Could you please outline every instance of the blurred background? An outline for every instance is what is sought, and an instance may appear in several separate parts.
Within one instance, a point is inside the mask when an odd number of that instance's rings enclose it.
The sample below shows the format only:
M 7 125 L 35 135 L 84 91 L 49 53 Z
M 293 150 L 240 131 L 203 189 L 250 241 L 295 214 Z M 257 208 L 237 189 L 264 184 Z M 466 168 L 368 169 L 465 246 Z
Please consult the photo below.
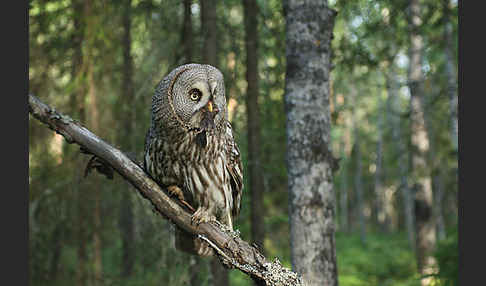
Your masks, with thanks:
M 421 285 L 417 268 L 416 224 L 423 215 L 422 208 L 412 200 L 418 188 L 433 195 L 433 204 L 429 206 L 434 235 L 432 256 L 437 265 L 432 285 L 457 285 L 458 160 L 457 155 L 457 0 L 417 0 L 421 19 L 412 19 L 409 0 L 350 1 L 329 0 L 329 6 L 337 11 L 332 42 L 331 105 L 331 148 L 335 157 L 340 159 L 334 178 L 336 213 L 336 250 L 339 285 Z M 264 230 L 263 247 L 268 258 L 278 257 L 284 266 L 291 267 L 290 258 L 284 96 L 286 66 L 285 49 L 285 17 L 281 0 L 256 1 L 257 7 L 244 8 L 243 1 L 151 0 L 84 1 L 80 0 L 31 0 L 29 4 L 29 91 L 51 106 L 81 122 L 108 143 L 142 158 L 145 133 L 149 127 L 151 99 L 156 84 L 173 68 L 188 62 L 209 63 L 222 70 L 225 78 L 229 116 L 242 156 L 245 172 L 245 186 L 240 217 L 236 226 L 245 240 L 250 240 L 252 224 L 261 224 Z M 222 271 L 212 260 L 196 258 L 177 251 L 173 248 L 172 226 L 152 209 L 151 205 L 116 173 L 112 182 L 95 172 L 84 179 L 84 169 L 90 157 L 80 154 L 78 145 L 70 145 L 35 119 L 29 116 L 29 277 L 31 285 L 252 285 L 252 281 L 238 270 Z M 254 102 L 259 108 L 260 159 L 262 171 L 261 196 L 252 200 L 248 173 L 249 143 L 246 46 L 249 41 L 257 41 L 258 87 Z M 252 221 L 250 211 L 253 205 L 262 205 L 261 222 Z M 420 85 L 420 114 L 410 93 L 416 85 Z M 257 33 L 245 34 L 245 17 L 257 26 Z M 410 67 L 416 56 L 419 60 L 418 77 Z

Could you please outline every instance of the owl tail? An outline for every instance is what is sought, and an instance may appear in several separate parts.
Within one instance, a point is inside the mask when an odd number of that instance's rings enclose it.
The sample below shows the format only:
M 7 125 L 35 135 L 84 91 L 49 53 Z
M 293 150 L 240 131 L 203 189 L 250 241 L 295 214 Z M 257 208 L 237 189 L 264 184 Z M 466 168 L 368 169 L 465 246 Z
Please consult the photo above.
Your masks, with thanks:
M 190 254 L 207 257 L 212 256 L 214 252 L 213 248 L 206 242 L 200 239 L 195 235 L 186 232 L 177 227 L 175 229 L 175 247 L 179 250 Z

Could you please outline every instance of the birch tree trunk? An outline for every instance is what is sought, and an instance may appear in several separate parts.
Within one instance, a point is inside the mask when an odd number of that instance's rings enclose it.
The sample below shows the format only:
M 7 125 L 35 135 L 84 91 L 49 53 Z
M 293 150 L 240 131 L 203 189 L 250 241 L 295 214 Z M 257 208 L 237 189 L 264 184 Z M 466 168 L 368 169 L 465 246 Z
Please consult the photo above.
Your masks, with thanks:
M 435 264 L 432 254 L 435 244 L 435 227 L 432 215 L 433 197 L 431 179 L 430 173 L 426 161 L 430 141 L 426 126 L 424 115 L 424 96 L 422 87 L 424 78 L 422 71 L 423 39 L 420 33 L 420 27 L 422 23 L 421 14 L 421 7 L 418 0 L 410 0 L 409 9 L 409 29 L 410 33 L 409 60 L 408 80 L 411 97 L 411 113 L 412 145 L 413 149 L 412 158 L 412 164 L 414 172 L 415 206 L 416 226 L 416 252 L 418 269 L 421 274 L 430 274 L 431 268 Z M 427 284 L 429 279 L 422 279 L 422 285 Z
M 332 168 L 334 161 L 330 148 L 330 126 L 331 122 L 329 104 L 330 45 L 334 23 L 335 11 L 328 8 L 327 1 L 305 1 L 288 0 L 283 3 L 286 22 L 286 54 L 287 62 L 285 96 L 285 105 L 287 117 L 287 168 L 288 172 L 291 260 L 293 269 L 302 275 L 308 285 L 338 285 L 335 245 L 335 197 L 332 180 Z

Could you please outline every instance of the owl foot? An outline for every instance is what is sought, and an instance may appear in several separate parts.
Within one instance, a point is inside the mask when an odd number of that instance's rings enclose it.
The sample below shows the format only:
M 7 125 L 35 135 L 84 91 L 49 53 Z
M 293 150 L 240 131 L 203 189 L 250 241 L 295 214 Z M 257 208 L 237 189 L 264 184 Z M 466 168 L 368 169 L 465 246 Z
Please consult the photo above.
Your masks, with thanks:
M 198 225 L 201 223 L 206 222 L 217 221 L 215 216 L 211 214 L 210 210 L 207 209 L 202 207 L 199 207 L 193 215 L 192 214 L 191 221 L 192 223 Z
M 179 187 L 175 185 L 172 185 L 166 188 L 171 196 L 176 196 L 181 203 L 188 208 L 194 213 L 195 210 L 194 209 L 191 205 L 186 202 L 182 191 Z

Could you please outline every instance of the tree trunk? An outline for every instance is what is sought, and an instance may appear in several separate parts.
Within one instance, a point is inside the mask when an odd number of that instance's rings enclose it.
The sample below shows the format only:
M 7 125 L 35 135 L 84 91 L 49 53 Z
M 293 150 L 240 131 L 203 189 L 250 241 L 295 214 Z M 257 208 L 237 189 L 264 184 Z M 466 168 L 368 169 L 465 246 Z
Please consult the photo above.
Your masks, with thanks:
M 183 27 L 182 34 L 183 55 L 184 55 L 183 63 L 192 63 L 192 55 L 194 42 L 193 39 L 193 32 L 192 15 L 191 8 L 192 0 L 183 0 L 184 10 Z
M 443 182 L 445 178 L 443 172 L 442 167 L 438 167 L 435 171 L 435 174 L 433 175 L 432 182 L 434 193 L 434 200 L 433 198 L 434 205 L 433 207 L 436 226 L 436 234 L 438 241 L 442 240 L 446 238 L 446 234 L 445 225 L 443 214 L 443 207 L 442 207 L 444 192 L 444 184 Z
M 202 285 L 202 281 L 200 275 L 198 275 L 201 271 L 201 269 L 203 265 L 203 261 L 200 257 L 192 255 L 190 257 L 190 264 L 189 268 L 190 278 L 190 285 L 193 286 L 198 286 Z
M 444 51 L 446 63 L 446 67 L 445 69 L 447 81 L 447 94 L 449 98 L 450 106 L 451 134 L 451 140 L 453 144 L 454 149 L 457 153 L 458 147 L 458 121 L 457 110 L 458 106 L 457 85 L 457 77 L 455 68 L 456 64 L 453 47 L 458 45 L 453 39 L 452 30 L 452 24 L 450 18 L 450 0 L 442 0 L 443 4 L 444 14 L 444 38 L 445 40 Z
M 201 12 L 201 32 L 203 40 L 203 48 L 202 52 L 203 58 L 203 63 L 218 67 L 217 50 L 217 24 L 216 5 L 217 1 L 213 0 L 200 0 Z
M 86 51 L 84 55 L 84 61 L 86 71 L 87 89 L 86 102 L 87 100 L 86 113 L 87 124 L 94 132 L 99 133 L 100 127 L 100 121 L 99 106 L 94 71 L 95 64 L 94 59 L 94 48 L 96 35 L 95 30 L 97 23 L 97 18 L 93 10 L 93 4 L 92 0 L 86 0 L 84 7 L 84 14 L 86 18 L 86 31 L 85 35 L 86 43 Z M 100 193 L 101 189 L 95 188 L 91 188 L 89 191 L 93 197 L 94 202 L 93 219 L 93 233 L 92 231 L 94 253 L 93 254 L 94 285 L 100 285 L 102 282 L 102 263 L 101 226 L 101 200 Z M 92 177 L 92 185 L 98 186 L 100 185 L 98 177 Z
M 54 247 L 53 247 L 51 264 L 49 276 L 48 276 L 50 281 L 56 281 L 59 268 L 59 263 L 63 247 L 63 229 L 64 225 L 62 223 L 58 223 L 56 226 L 52 235 L 52 239 Z
M 74 0 L 72 4 L 73 13 L 74 29 L 72 40 L 74 52 L 71 71 L 71 76 L 75 84 L 74 92 L 70 95 L 70 108 L 80 121 L 84 122 L 86 118 L 85 111 L 85 86 L 81 80 L 83 77 L 83 56 L 82 43 L 84 39 L 84 32 L 86 24 L 84 16 L 84 5 L 82 1 L 78 0 Z M 77 173 L 75 182 L 71 187 L 76 195 L 76 216 L 77 224 L 76 235 L 77 247 L 76 251 L 77 255 L 76 278 L 76 286 L 82 286 L 87 285 L 87 253 L 86 246 L 88 238 L 87 236 L 86 217 L 88 217 L 86 209 L 86 197 L 83 191 L 80 180 L 80 174 Z M 78 162 L 74 164 L 79 165 L 83 161 L 79 158 L 72 158 Z
M 386 201 L 384 188 L 383 183 L 384 179 L 383 160 L 383 137 L 384 123 L 385 109 L 381 107 L 383 106 L 381 97 L 379 97 L 378 110 L 377 137 L 378 135 L 376 150 L 376 157 L 375 164 L 376 168 L 375 173 L 375 208 L 375 216 L 376 222 L 382 232 L 388 232 L 390 227 L 388 218 L 385 206 Z
M 258 6 L 255 0 L 244 0 L 245 33 L 246 51 L 246 79 L 248 84 L 247 91 L 246 105 L 247 109 L 248 147 L 248 159 L 249 183 L 251 198 L 251 228 L 252 242 L 256 244 L 264 254 L 264 217 L 263 194 L 264 189 L 263 178 L 263 170 L 261 164 L 261 140 L 260 113 L 258 101 L 259 93 L 258 60 Z
M 87 211 L 85 209 L 85 202 L 84 195 L 80 186 L 79 177 L 76 183 L 77 187 L 77 211 L 78 209 L 77 218 L 77 255 L 76 278 L 76 285 L 81 286 L 87 285 L 87 258 L 88 260 L 86 245 L 88 241 L 87 232 L 87 228 L 85 220 Z
M 92 187 L 92 191 L 95 191 L 95 203 L 93 216 L 94 216 L 93 234 L 94 252 L 94 285 L 103 285 L 102 253 L 102 247 L 101 234 L 102 230 L 101 223 L 101 196 L 98 189 Z M 100 185 L 99 183 L 95 185 Z
M 432 211 L 433 201 L 433 197 L 430 173 L 427 166 L 426 160 L 430 142 L 425 123 L 424 112 L 423 76 L 422 71 L 423 39 L 420 33 L 420 26 L 422 22 L 420 13 L 421 7 L 418 0 L 410 0 L 409 12 L 410 14 L 409 24 L 410 36 L 408 80 L 411 97 L 411 121 L 413 154 L 412 155 L 412 164 L 414 172 L 415 206 L 420 208 L 415 210 L 416 218 L 416 228 L 417 234 L 416 239 L 417 261 L 418 269 L 421 274 L 429 274 L 434 263 L 432 254 L 435 244 L 435 227 L 433 217 L 428 213 Z M 429 279 L 423 279 L 422 283 L 428 283 Z
M 293 269 L 302 275 L 308 285 L 338 285 L 335 245 L 335 197 L 332 181 L 332 168 L 334 161 L 330 147 L 330 126 L 331 122 L 329 104 L 330 47 L 334 23 L 335 11 L 328 8 L 327 1 L 302 1 L 288 0 L 283 3 L 286 22 L 286 54 L 287 62 L 285 96 L 285 105 L 287 117 L 287 168 L 288 172 L 291 260 Z
M 354 145 L 353 151 L 355 160 L 354 185 L 357 201 L 357 206 L 356 210 L 359 223 L 360 242 L 364 245 L 366 244 L 366 226 L 364 214 L 364 203 L 362 181 L 362 160 L 359 129 L 357 122 L 357 118 L 356 109 L 357 103 L 356 99 L 357 95 L 356 87 L 351 85 L 351 92 L 350 96 L 352 99 L 352 125 Z
M 402 111 L 399 103 L 398 92 L 399 88 L 398 86 L 397 75 L 393 63 L 391 63 L 389 71 L 386 77 L 388 92 L 387 104 L 388 112 L 390 117 L 389 121 L 391 125 L 393 142 L 395 143 L 395 152 L 397 158 L 400 181 L 399 189 L 402 196 L 403 207 L 405 219 L 405 223 L 408 241 L 411 250 L 415 252 L 415 226 L 413 197 L 409 185 L 408 180 L 409 172 L 407 156 L 408 152 L 404 141 L 406 137 L 401 128 L 401 118 Z
M 348 178 L 348 172 L 347 161 L 343 160 L 340 167 L 341 171 L 340 195 L 340 214 L 341 226 L 341 230 L 345 232 L 349 232 L 348 219 L 348 189 L 347 191 L 348 186 L 347 182 Z M 341 157 L 344 157 L 344 152 L 341 152 Z
M 85 24 L 83 21 L 83 2 L 80 0 L 73 0 L 73 22 L 74 29 L 72 37 L 72 42 L 74 51 L 73 55 L 71 73 L 71 78 L 75 83 L 75 91 L 70 96 L 70 106 L 72 114 L 78 117 L 81 122 L 85 122 L 84 105 L 84 96 L 85 98 L 84 84 L 81 84 L 83 60 L 82 44 L 84 37 L 84 30 Z
M 123 50 L 123 72 L 121 96 L 122 112 L 123 117 L 120 121 L 123 125 L 121 129 L 121 141 L 125 149 L 133 153 L 135 149 L 132 138 L 133 136 L 134 109 L 133 102 L 134 93 L 133 74 L 133 59 L 131 53 L 131 4 L 132 0 L 125 0 L 123 3 L 123 16 L 122 14 L 123 34 L 122 42 Z M 135 246 L 134 232 L 133 213 L 132 192 L 128 190 L 124 190 L 121 195 L 119 224 L 122 242 L 122 251 L 121 276 L 126 278 L 132 274 L 135 261 L 135 253 L 134 244 Z
M 424 120 L 429 140 L 429 148 L 427 152 L 428 156 L 428 164 L 427 168 L 430 170 L 431 182 L 431 186 L 433 195 L 432 206 L 432 220 L 434 220 L 436 236 L 439 240 L 445 238 L 445 227 L 443 221 L 442 208 L 443 184 L 442 180 L 445 178 L 442 175 L 444 167 L 443 160 L 437 156 L 437 138 L 436 131 L 433 126 L 431 117 L 434 110 L 428 112 L 424 112 Z M 423 94 L 432 94 L 432 91 L 427 91 Z M 430 101 L 426 104 L 430 107 Z
M 458 101 L 457 86 L 458 82 L 456 70 L 457 63 L 454 54 L 454 47 L 458 44 L 453 40 L 452 22 L 451 24 L 450 0 L 442 0 L 444 12 L 443 11 L 444 23 L 444 41 L 445 39 L 444 51 L 446 64 L 445 69 L 447 81 L 447 93 L 449 98 L 451 134 L 451 140 L 454 150 L 457 155 L 458 149 Z M 438 211 L 439 215 L 437 222 L 437 233 L 439 239 L 443 239 L 445 235 L 444 219 L 442 215 L 442 209 L 443 191 L 442 181 L 440 181 L 440 185 L 437 190 L 437 194 L 434 194 L 434 200 L 439 200 L 435 204 L 439 207 Z M 458 174 L 456 170 L 456 183 L 458 182 Z M 441 168 L 441 176 L 444 173 Z
M 376 217 L 376 221 L 382 232 L 390 232 L 390 219 L 386 210 L 386 204 L 387 200 L 385 196 L 385 192 L 383 184 L 385 173 L 384 175 L 383 162 L 383 131 L 385 128 L 385 122 L 386 108 L 384 108 L 383 102 L 380 96 L 378 106 L 379 106 L 378 111 L 378 141 L 376 145 L 376 159 L 375 163 L 376 167 L 375 174 L 375 193 L 376 199 L 375 203 Z
M 352 130 L 352 116 L 345 116 L 344 123 L 346 127 L 343 138 L 341 154 L 341 158 L 346 158 L 346 160 L 343 160 L 340 166 L 342 180 L 340 188 L 340 199 L 341 219 L 344 232 L 349 232 L 351 229 L 350 217 L 349 206 L 349 189 L 348 182 L 350 177 L 349 172 L 350 167 L 349 164 L 349 159 L 351 155 L 352 149 L 351 137 L 352 135 L 351 128 Z
M 216 286 L 225 285 L 230 285 L 229 282 L 229 278 L 228 271 L 227 269 L 223 267 L 221 263 L 217 257 L 213 257 L 211 261 L 211 271 L 213 279 L 212 281 L 212 285 Z

